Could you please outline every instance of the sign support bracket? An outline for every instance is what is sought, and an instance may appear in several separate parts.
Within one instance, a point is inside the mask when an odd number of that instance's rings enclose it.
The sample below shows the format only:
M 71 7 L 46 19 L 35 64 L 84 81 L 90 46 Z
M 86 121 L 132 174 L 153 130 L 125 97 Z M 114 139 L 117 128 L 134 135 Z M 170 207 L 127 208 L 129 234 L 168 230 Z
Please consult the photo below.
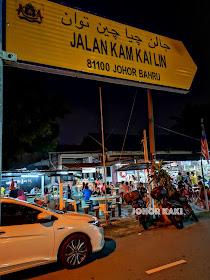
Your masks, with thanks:
M 0 57 L 4 62 L 4 60 L 7 61 L 17 62 L 17 54 L 9 52 L 4 51 L 0 49 Z

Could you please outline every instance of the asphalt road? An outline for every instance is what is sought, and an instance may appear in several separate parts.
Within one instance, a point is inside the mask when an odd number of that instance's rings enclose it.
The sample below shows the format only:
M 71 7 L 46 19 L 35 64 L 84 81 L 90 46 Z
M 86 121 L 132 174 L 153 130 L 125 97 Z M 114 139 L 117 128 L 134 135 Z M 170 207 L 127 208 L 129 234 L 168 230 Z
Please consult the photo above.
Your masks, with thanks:
M 182 230 L 177 230 L 173 225 L 166 228 L 160 228 L 141 232 L 141 234 L 135 233 L 115 240 L 107 239 L 105 247 L 101 252 L 91 255 L 87 264 L 80 268 L 73 270 L 62 269 L 56 264 L 52 264 L 38 267 L 21 272 L 15 273 L 2 277 L 2 280 L 18 280 L 22 279 L 45 280 L 58 280 L 63 279 L 68 280 L 114 280 L 118 279 L 123 280 L 145 280 L 149 279 L 154 280 L 189 280 L 210 280 L 210 219 L 202 219 L 198 223 L 188 222 Z M 186 260 L 186 263 L 147 275 L 145 271 L 180 260 Z

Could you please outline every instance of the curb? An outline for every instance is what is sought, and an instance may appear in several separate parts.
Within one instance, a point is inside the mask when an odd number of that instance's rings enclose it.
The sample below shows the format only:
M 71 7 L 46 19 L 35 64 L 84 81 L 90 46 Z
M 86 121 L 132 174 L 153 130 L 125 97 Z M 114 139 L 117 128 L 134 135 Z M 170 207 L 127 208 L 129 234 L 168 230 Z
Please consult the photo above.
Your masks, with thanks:
M 116 220 L 118 221 L 111 221 L 111 225 L 102 224 L 103 229 L 104 227 L 104 232 L 107 237 L 118 238 L 124 237 L 131 234 L 139 232 L 141 232 L 143 229 L 135 219 L 128 218 L 130 219 Z M 154 223 L 156 224 L 149 227 L 149 230 L 152 230 L 160 228 L 167 227 L 171 226 L 173 224 L 170 222 L 160 222 L 158 221 Z M 199 219 L 206 218 L 210 218 L 210 211 L 203 211 L 199 213 L 195 213 L 198 218 Z M 194 221 L 194 220 L 191 216 L 190 218 L 185 221 L 185 222 L 190 221 Z

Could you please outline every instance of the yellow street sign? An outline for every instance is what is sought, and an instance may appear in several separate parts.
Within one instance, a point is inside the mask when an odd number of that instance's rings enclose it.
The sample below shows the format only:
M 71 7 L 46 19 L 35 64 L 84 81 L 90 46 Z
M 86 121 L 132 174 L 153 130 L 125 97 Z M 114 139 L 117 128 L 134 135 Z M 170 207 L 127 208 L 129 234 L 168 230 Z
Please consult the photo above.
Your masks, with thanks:
M 100 76 L 117 79 L 126 80 L 137 83 L 144 83 L 152 85 L 163 86 L 179 89 L 189 90 L 197 68 L 182 42 L 113 21 L 59 4 L 44 0 L 31 1 L 23 0 L 6 0 L 6 51 L 16 53 L 19 62 L 27 62 L 39 65 L 80 72 L 90 74 L 89 79 Z

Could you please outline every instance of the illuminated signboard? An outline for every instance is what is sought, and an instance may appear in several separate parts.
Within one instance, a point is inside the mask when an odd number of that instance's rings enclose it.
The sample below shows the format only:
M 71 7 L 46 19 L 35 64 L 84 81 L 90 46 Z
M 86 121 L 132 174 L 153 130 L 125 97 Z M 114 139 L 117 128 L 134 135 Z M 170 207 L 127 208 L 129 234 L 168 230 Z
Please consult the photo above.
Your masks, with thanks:
M 39 1 L 13 0 L 6 0 L 6 51 L 16 53 L 19 62 L 24 62 L 29 63 L 50 69 L 57 69 L 79 73 L 91 79 L 97 79 L 97 77 L 109 78 L 111 82 L 128 81 L 135 84 L 133 85 L 141 84 L 161 86 L 185 90 L 189 90 L 197 68 L 182 42 L 113 21 L 56 3 L 44 0 Z
M 95 173 L 96 172 L 96 168 L 82 168 L 82 173 Z

